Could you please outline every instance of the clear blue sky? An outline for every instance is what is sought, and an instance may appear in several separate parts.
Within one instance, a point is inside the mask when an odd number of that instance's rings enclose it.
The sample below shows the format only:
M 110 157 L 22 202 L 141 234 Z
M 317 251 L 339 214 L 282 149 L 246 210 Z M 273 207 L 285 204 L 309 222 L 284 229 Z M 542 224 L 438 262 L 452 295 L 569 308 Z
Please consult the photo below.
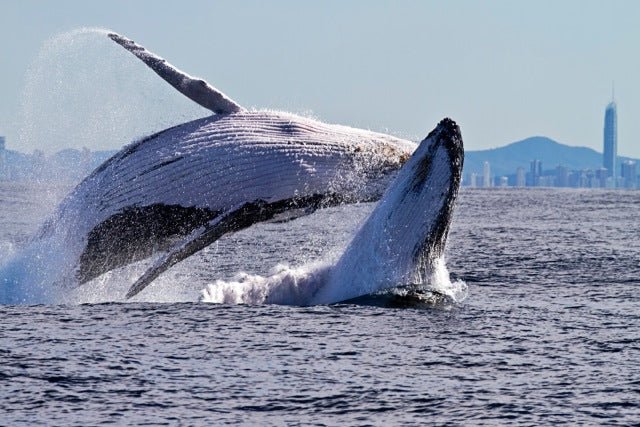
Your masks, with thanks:
M 532 135 L 544 135 L 570 145 L 587 146 L 602 151 L 603 112 L 611 97 L 611 84 L 615 81 L 619 129 L 619 154 L 640 158 L 640 1 L 388 1 L 268 1 L 215 2 L 211 1 L 21 1 L 2 2 L 0 17 L 0 134 L 6 134 L 9 148 L 30 152 L 36 142 L 18 142 L 23 123 L 20 114 L 27 71 L 45 41 L 57 34 L 80 27 L 103 27 L 127 35 L 191 74 L 201 76 L 245 106 L 310 113 L 325 121 L 385 131 L 414 139 L 422 138 L 443 116 L 450 116 L 460 123 L 468 150 L 500 146 Z M 55 112 L 79 128 L 91 111 L 59 101 Z M 41 85 L 29 102 L 37 107 L 37 97 L 57 97 L 64 88 L 50 93 Z M 89 148 L 121 147 L 126 142 L 115 137 Z M 71 134 L 67 146 L 80 145 Z M 163 107 L 171 111 L 170 101 L 162 101 Z M 148 73 L 140 63 L 140 74 Z M 176 110 L 186 108 L 177 101 Z

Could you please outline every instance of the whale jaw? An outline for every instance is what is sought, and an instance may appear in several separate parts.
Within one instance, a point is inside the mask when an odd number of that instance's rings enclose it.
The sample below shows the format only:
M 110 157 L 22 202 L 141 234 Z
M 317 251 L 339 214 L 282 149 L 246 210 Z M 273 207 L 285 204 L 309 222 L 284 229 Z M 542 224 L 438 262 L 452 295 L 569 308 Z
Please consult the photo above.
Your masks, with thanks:
M 464 153 L 460 130 L 456 123 L 449 119 L 444 119 L 422 142 L 391 184 L 372 213 L 359 230 L 333 269 L 327 284 L 318 290 L 311 304 L 323 304 L 346 300 L 397 286 L 425 284 L 435 271 L 437 263 L 443 256 L 451 220 L 461 181 Z

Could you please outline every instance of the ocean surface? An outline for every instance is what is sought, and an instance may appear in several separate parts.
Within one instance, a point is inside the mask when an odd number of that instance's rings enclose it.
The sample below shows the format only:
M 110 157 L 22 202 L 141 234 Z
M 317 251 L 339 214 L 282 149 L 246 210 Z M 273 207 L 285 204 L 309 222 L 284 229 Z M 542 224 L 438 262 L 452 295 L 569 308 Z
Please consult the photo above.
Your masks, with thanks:
M 639 425 L 640 419 L 640 191 L 540 189 L 504 190 L 462 190 L 450 235 L 446 261 L 453 280 L 466 284 L 467 296 L 456 301 L 445 299 L 422 304 L 405 298 L 363 299 L 354 304 L 307 307 L 199 303 L 202 289 L 217 280 L 228 280 L 241 274 L 267 274 L 284 266 L 298 267 L 335 260 L 360 221 L 372 209 L 370 204 L 328 209 L 291 222 L 262 224 L 225 238 L 171 270 L 131 302 L 122 302 L 129 284 L 145 269 L 143 264 L 124 269 L 72 291 L 63 305 L 0 305 L 0 425 L 319 425 Z M 69 187 L 0 183 L 0 264 L 20 250 Z

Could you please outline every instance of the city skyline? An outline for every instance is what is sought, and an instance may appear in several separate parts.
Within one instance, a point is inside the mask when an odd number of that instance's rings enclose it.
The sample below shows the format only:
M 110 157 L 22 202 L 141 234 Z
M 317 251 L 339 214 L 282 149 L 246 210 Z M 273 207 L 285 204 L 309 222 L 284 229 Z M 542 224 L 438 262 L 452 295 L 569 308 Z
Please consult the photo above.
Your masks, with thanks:
M 467 179 L 463 181 L 470 187 L 478 187 L 478 177 L 481 177 L 482 187 L 505 187 L 509 186 L 522 187 L 579 187 L 602 188 L 637 188 L 640 180 L 637 167 L 638 160 L 620 158 L 617 153 L 617 108 L 613 86 L 611 100 L 605 108 L 603 133 L 602 167 L 598 168 L 571 169 L 560 162 L 556 163 L 555 172 L 551 169 L 544 170 L 541 160 L 535 158 L 531 160 L 529 172 L 525 173 L 524 168 L 520 165 L 513 174 L 497 176 L 491 175 L 491 166 L 489 161 L 483 160 L 483 172 L 481 176 L 475 171 L 467 172 Z
M 130 36 L 191 74 L 202 76 L 238 101 L 251 107 L 281 109 L 316 116 L 324 121 L 377 130 L 420 141 L 433 124 L 449 115 L 461 125 L 467 150 L 483 150 L 534 135 L 545 135 L 569 145 L 602 149 L 601 105 L 609 98 L 611 80 L 616 80 L 618 115 L 618 154 L 640 158 L 640 121 L 640 83 L 634 73 L 640 66 L 640 57 L 631 54 L 640 35 L 640 4 L 631 1 L 605 2 L 585 1 L 511 3 L 506 1 L 472 2 L 325 2 L 321 4 L 270 2 L 268 6 L 257 2 L 189 2 L 175 10 L 155 7 L 154 3 L 114 1 L 107 4 L 64 0 L 54 3 L 28 1 L 6 3 L 0 21 L 4 37 L 0 38 L 0 55 L 6 59 L 0 72 L 0 89 L 5 97 L 0 106 L 0 134 L 7 136 L 8 148 L 30 152 L 37 148 L 53 151 L 63 148 L 64 140 L 39 148 L 35 139 L 18 145 L 25 79 L 44 42 L 61 33 L 81 27 L 109 28 Z M 107 98 L 87 91 L 88 104 L 55 103 L 45 85 L 40 86 L 29 102 L 53 104 L 51 123 L 91 123 L 93 100 Z M 144 113 L 151 107 L 168 116 L 184 113 L 182 101 L 149 104 L 145 98 L 128 91 L 115 93 L 110 112 L 125 104 L 133 123 L 145 122 Z M 120 148 L 134 138 L 159 130 L 152 120 L 124 138 L 109 132 L 116 126 L 104 126 L 89 143 L 82 140 L 81 125 L 68 143 L 74 148 Z M 73 58 L 71 66 L 84 65 L 91 58 L 82 50 L 65 52 Z M 145 78 L 147 71 L 138 63 L 125 78 Z M 62 94 L 74 88 L 72 84 L 58 88 Z M 97 77 L 102 82 L 109 69 Z M 64 55 L 55 57 L 58 62 L 66 60 Z
M 603 154 L 587 148 L 582 149 L 592 153 L 584 166 L 580 168 L 570 168 L 561 160 L 545 163 L 534 155 L 509 172 L 492 173 L 494 164 L 483 159 L 480 166 L 481 172 L 474 170 L 469 161 L 465 161 L 463 186 L 470 187 L 549 187 L 614 188 L 614 182 L 607 174 L 607 169 L 596 165 L 603 162 Z M 116 152 L 112 150 L 102 151 L 92 151 L 86 148 L 80 150 L 68 148 L 49 155 L 38 149 L 29 154 L 4 149 L 6 139 L 0 135 L 0 181 L 26 181 L 31 180 L 73 183 L 78 181 Z M 638 188 L 639 180 L 637 164 L 639 159 L 617 158 L 621 168 L 616 184 L 619 188 Z M 528 138 L 537 142 L 539 155 L 545 151 L 544 143 L 535 138 Z M 467 157 L 482 156 L 483 151 L 467 151 Z M 496 150 L 506 149 L 529 141 L 525 140 L 507 145 Z M 576 148 L 550 141 L 558 146 L 572 151 Z M 496 164 L 499 170 L 504 171 L 504 165 Z M 558 158 L 568 158 L 566 153 Z M 597 156 L 598 160 L 594 161 L 592 156 Z M 525 147 L 525 151 L 530 151 L 530 147 Z M 568 155 L 575 156 L 575 152 Z

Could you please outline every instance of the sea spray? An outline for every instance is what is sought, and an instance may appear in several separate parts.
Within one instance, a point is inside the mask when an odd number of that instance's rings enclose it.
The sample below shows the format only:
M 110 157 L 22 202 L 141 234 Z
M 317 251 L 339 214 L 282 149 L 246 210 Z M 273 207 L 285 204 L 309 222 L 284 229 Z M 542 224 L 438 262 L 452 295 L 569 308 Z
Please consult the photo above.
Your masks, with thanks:
M 280 264 L 273 269 L 271 275 L 267 277 L 243 273 L 239 273 L 229 281 L 218 280 L 201 291 L 201 301 L 211 303 L 238 304 L 261 304 L 308 305 L 316 291 L 325 283 L 331 267 L 322 261 L 295 268 Z
M 11 259 L 15 252 L 14 244 L 8 241 L 0 241 L 0 269 Z
M 181 122 L 209 114 L 205 110 L 184 98 L 133 57 L 124 52 L 107 37 L 108 30 L 97 28 L 80 28 L 54 36 L 45 42 L 26 73 L 22 101 L 22 106 L 18 145 L 22 151 L 38 150 L 50 152 L 66 148 L 87 148 L 91 150 L 116 149 L 140 137 Z
M 440 257 L 433 262 L 433 268 L 429 276 L 428 280 L 423 286 L 427 289 L 448 296 L 452 301 L 456 303 L 464 301 L 468 295 L 468 285 L 462 280 L 451 281 L 450 274 L 446 265 L 444 257 Z
M 243 272 L 237 274 L 229 280 L 219 280 L 209 285 L 201 291 L 200 302 L 226 304 L 262 304 L 305 305 L 311 304 L 313 297 L 329 280 L 333 266 L 323 262 L 316 262 L 294 268 L 281 264 L 276 266 L 269 276 L 254 275 Z M 410 283 L 410 289 L 432 292 L 445 296 L 452 302 L 457 303 L 461 302 L 468 296 L 467 284 L 463 280 L 451 281 L 444 259 L 441 258 L 434 262 L 434 268 L 427 277 L 424 283 Z M 399 297 L 406 296 L 407 284 L 398 283 L 396 288 L 389 289 L 381 283 L 379 289 L 375 289 L 371 292 L 394 293 Z M 336 295 L 332 303 L 341 302 L 340 295 Z M 342 285 L 348 288 L 349 282 Z
M 0 267 L 0 304 L 49 304 L 58 302 L 59 292 L 64 285 L 64 278 L 62 274 L 68 267 L 64 249 L 59 246 L 60 241 L 56 239 L 42 239 L 13 254 L 7 262 Z

